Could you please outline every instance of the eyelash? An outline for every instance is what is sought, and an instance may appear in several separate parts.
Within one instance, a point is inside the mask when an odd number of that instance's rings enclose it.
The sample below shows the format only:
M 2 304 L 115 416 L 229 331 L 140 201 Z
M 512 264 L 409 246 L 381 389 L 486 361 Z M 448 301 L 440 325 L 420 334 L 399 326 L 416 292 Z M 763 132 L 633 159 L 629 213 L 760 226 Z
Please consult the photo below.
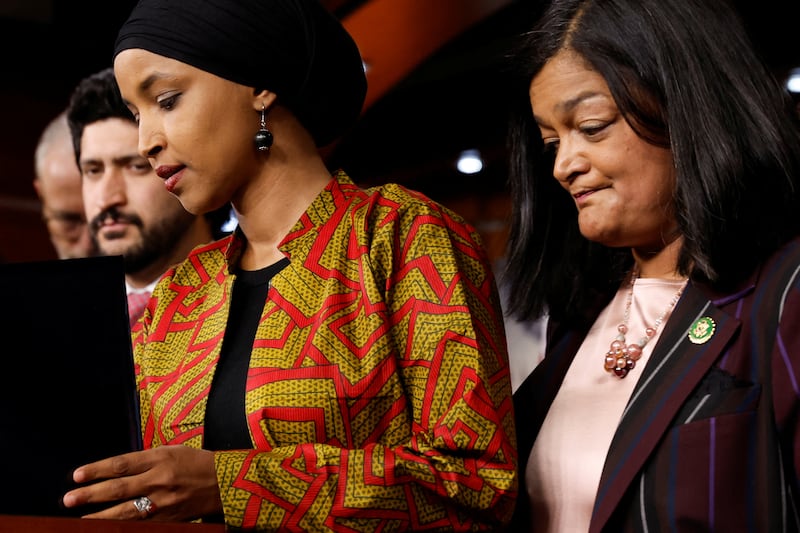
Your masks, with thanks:
M 99 175 L 101 174 L 100 170 L 94 167 L 90 167 L 92 168 L 82 168 L 81 171 L 82 176 L 86 178 L 90 178 L 93 176 Z
M 599 133 L 605 129 L 609 124 L 607 123 L 603 123 L 595 125 L 581 127 L 580 130 L 583 134 L 590 137 Z
M 559 140 L 554 140 L 552 141 L 545 141 L 543 145 L 542 153 L 547 157 L 555 158 L 559 147 Z
M 181 94 L 174 94 L 159 100 L 157 102 L 160 108 L 168 111 L 174 108 Z
M 604 122 L 595 125 L 579 127 L 579 131 L 585 136 L 590 138 L 603 132 L 611 123 Z M 548 141 L 546 138 L 543 142 L 543 147 L 542 151 L 545 156 L 554 157 L 557 153 L 560 143 L 558 139 Z

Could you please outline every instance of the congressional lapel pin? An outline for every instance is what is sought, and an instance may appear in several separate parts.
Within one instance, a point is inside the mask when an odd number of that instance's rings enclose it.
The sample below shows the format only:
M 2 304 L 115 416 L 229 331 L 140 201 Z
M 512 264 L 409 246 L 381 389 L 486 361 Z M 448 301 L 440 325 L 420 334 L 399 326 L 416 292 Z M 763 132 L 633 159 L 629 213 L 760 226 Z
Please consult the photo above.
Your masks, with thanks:
M 716 326 L 714 320 L 710 317 L 706 316 L 695 321 L 689 330 L 688 337 L 691 342 L 695 344 L 701 344 L 705 343 L 713 336 Z

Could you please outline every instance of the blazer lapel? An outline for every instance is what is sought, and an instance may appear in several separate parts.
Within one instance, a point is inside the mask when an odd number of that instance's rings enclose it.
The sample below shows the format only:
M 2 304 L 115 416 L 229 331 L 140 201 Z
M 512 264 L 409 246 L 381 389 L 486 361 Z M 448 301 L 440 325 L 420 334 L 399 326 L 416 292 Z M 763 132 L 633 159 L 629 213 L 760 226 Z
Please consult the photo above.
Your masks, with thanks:
M 546 356 L 523 382 L 514 394 L 514 403 L 520 467 L 525 465 L 539 430 L 556 395 L 578 349 L 583 341 L 588 330 L 583 328 L 563 334 L 557 331 L 561 327 L 551 322 L 550 327 L 558 334 L 548 336 L 559 340 L 555 344 L 549 345 Z
M 712 365 L 722 354 L 729 341 L 739 328 L 740 322 L 714 305 L 703 291 L 690 282 L 666 326 L 632 394 L 611 444 L 602 473 L 589 532 L 601 532 L 626 491 L 671 424 L 678 411 Z M 714 334 L 704 343 L 694 344 L 689 339 L 689 330 L 697 320 L 705 316 L 715 322 Z
M 548 325 L 549 334 L 546 356 L 526 378 L 513 395 L 518 453 L 519 498 L 508 531 L 527 530 L 530 526 L 528 495 L 525 483 L 525 473 L 529 456 L 541 426 L 581 343 L 589 329 L 581 328 L 575 331 L 561 333 L 562 327 L 551 320 Z M 554 343 L 550 339 L 557 339 Z
M 565 323 L 549 318 L 547 328 L 546 353 L 545 357 L 528 376 L 513 395 L 519 458 L 520 475 L 524 476 L 527 460 L 542 424 L 560 388 L 564 378 L 577 352 L 596 318 L 613 296 L 613 292 L 608 294 L 598 294 L 584 320 Z

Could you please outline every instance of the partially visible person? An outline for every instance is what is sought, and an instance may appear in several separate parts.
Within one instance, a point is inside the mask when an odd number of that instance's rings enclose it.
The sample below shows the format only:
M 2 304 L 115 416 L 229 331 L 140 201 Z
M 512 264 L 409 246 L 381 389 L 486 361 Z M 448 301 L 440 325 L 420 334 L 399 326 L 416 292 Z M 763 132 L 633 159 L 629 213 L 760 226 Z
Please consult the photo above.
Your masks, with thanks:
M 133 340 L 145 450 L 78 467 L 72 478 L 87 485 L 64 495 L 66 507 L 108 501 L 108 507 L 91 518 L 225 521 L 230 527 L 271 531 L 474 531 L 500 529 L 510 518 L 516 494 L 516 453 L 507 355 L 497 286 L 478 233 L 459 216 L 422 195 L 394 184 L 362 190 L 341 170 L 329 171 L 318 150 L 343 134 L 359 117 L 367 89 L 359 49 L 341 25 L 317 0 L 211 0 L 200 3 L 171 0 L 141 0 L 117 38 L 114 67 L 122 94 L 139 122 L 139 150 L 187 210 L 200 215 L 231 201 L 239 223 L 234 235 L 197 250 L 160 280 Z
M 81 189 L 81 178 L 79 169 L 76 165 L 69 128 L 67 123 L 66 112 L 62 112 L 47 124 L 36 145 L 34 166 L 35 174 L 33 185 L 42 206 L 42 214 L 54 249 L 59 259 L 81 258 L 95 255 L 97 251 L 86 222 Z
M 534 320 L 522 320 L 515 317 L 510 312 L 503 316 L 509 356 L 509 366 L 512 391 L 516 391 L 544 357 L 547 317 Z
M 510 289 L 510 283 L 502 275 L 505 270 L 506 258 L 504 257 L 494 263 L 493 268 L 499 275 L 498 286 L 504 313 L 504 326 L 507 343 L 511 384 L 512 391 L 516 391 L 536 366 L 540 363 L 544 356 L 546 341 L 546 332 L 547 316 L 544 314 L 533 319 L 520 317 L 509 309 L 514 308 L 516 298 Z
M 72 138 L 72 162 L 77 161 L 82 177 L 82 194 L 91 236 L 102 255 L 123 255 L 131 325 L 138 320 L 158 280 L 169 268 L 185 259 L 193 248 L 221 237 L 221 225 L 227 218 L 227 209 L 223 208 L 206 216 L 198 216 L 188 213 L 176 198 L 164 189 L 163 184 L 146 158 L 138 153 L 138 131 L 136 121 L 122 99 L 111 67 L 82 79 L 73 91 L 67 112 Z
M 522 489 L 511 531 L 563 532 L 799 531 L 800 479 L 800 135 L 788 95 L 755 52 L 735 11 L 723 0 L 555 0 L 515 54 L 521 73 L 515 94 L 520 106 L 511 130 L 513 217 L 507 273 L 517 318 L 549 317 L 545 358 L 515 392 Z

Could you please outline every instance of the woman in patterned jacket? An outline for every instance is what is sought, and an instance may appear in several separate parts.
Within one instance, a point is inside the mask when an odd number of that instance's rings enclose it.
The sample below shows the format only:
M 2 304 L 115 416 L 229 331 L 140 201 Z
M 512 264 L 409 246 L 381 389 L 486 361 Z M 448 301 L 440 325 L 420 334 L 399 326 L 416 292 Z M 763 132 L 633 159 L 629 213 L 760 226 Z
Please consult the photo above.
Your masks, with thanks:
M 505 340 L 495 281 L 476 232 L 455 214 L 419 194 L 393 184 L 362 191 L 341 170 L 331 174 L 317 152 L 357 120 L 366 90 L 359 50 L 338 22 L 314 0 L 229 1 L 141 0 L 119 32 L 113 67 L 123 96 L 138 121 L 140 150 L 190 213 L 206 213 L 231 201 L 240 225 L 232 236 L 197 249 L 162 277 L 133 336 L 145 450 L 79 467 L 73 475 L 77 483 L 97 482 L 66 493 L 66 506 L 110 502 L 95 518 L 223 521 L 231 527 L 278 531 L 469 531 L 497 529 L 510 519 L 516 492 L 515 440 Z

